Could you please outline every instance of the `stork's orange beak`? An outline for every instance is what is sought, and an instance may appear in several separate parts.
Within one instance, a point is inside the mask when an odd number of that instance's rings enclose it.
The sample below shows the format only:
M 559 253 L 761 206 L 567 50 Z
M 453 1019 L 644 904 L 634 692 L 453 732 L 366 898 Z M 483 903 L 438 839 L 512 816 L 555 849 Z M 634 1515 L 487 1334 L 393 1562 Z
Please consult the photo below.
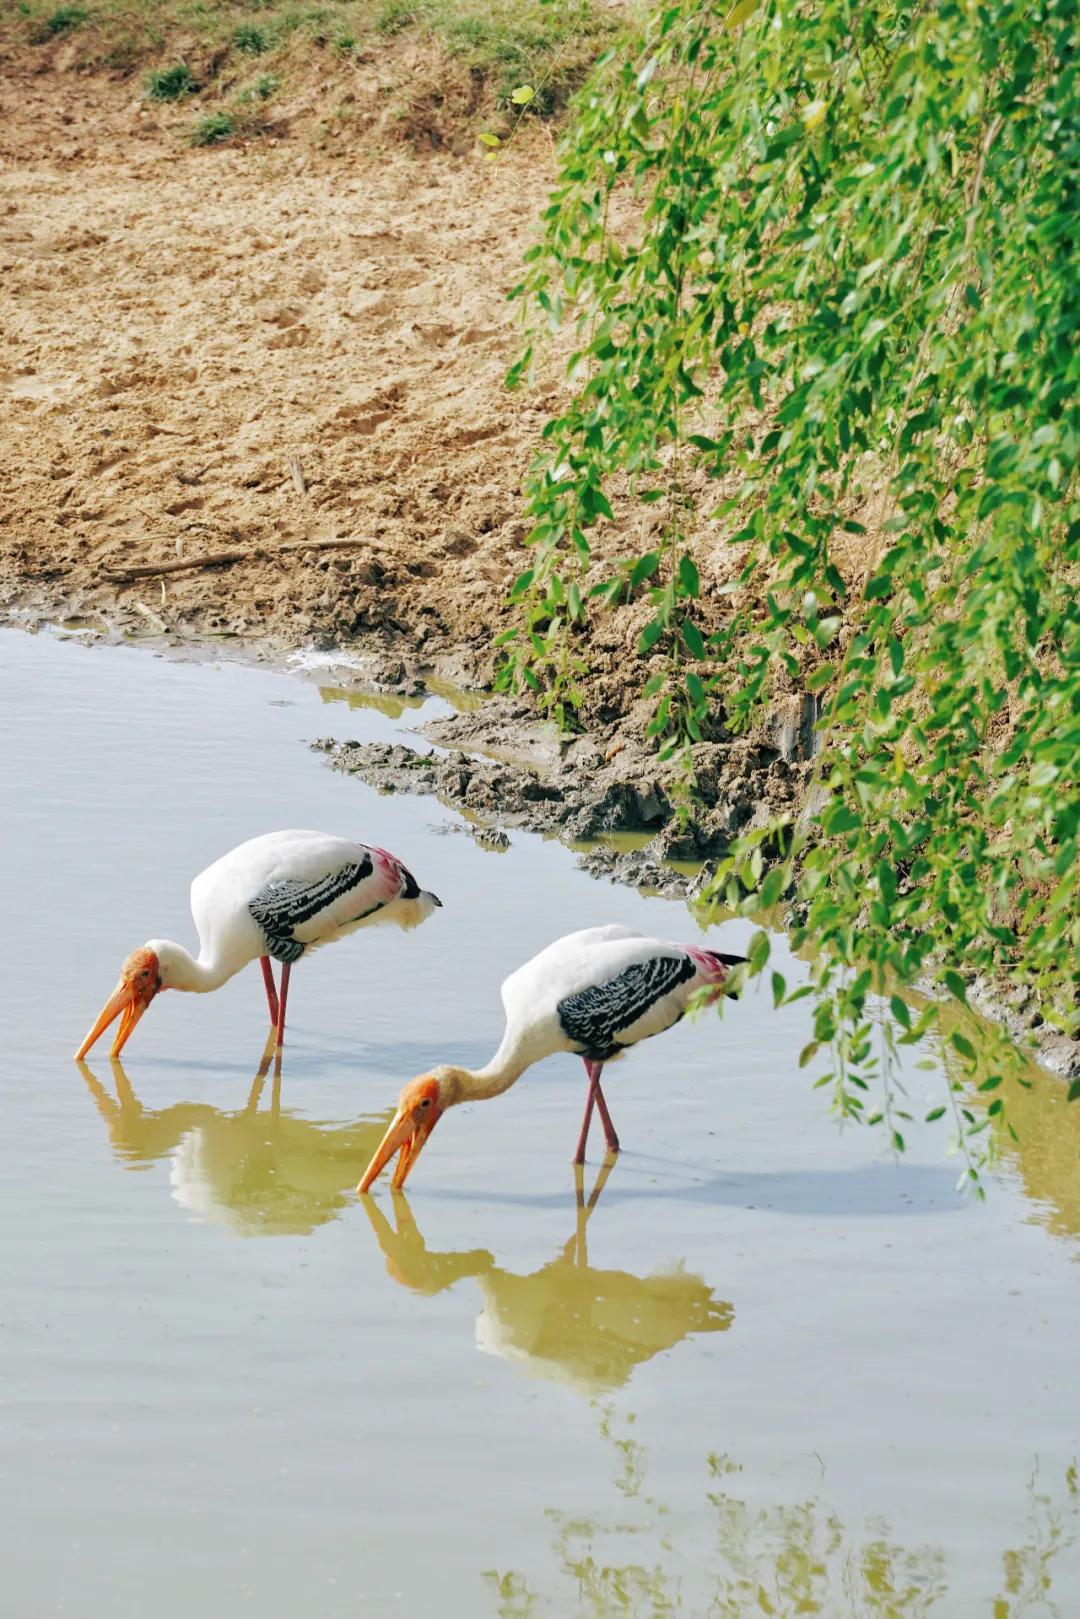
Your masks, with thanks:
M 75 1055 L 77 1061 L 81 1061 L 111 1023 L 119 1016 L 121 1020 L 110 1054 L 112 1058 L 117 1058 L 153 997 L 153 993 L 140 993 L 132 983 L 122 976 L 113 993 L 106 1003 L 93 1026 Z
M 442 1112 L 433 1105 L 422 1112 L 414 1107 L 400 1107 L 391 1123 L 357 1187 L 358 1194 L 366 1194 L 383 1169 L 395 1153 L 401 1153 L 391 1182 L 392 1190 L 401 1190 Z

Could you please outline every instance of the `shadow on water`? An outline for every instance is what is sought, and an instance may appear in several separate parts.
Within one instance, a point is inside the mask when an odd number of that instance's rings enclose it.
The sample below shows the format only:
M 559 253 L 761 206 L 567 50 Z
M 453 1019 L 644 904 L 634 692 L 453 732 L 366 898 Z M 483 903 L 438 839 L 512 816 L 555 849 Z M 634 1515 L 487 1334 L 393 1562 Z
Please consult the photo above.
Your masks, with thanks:
M 802 1499 L 767 1505 L 743 1497 L 741 1464 L 724 1454 L 706 1456 L 703 1483 L 713 1545 L 692 1560 L 670 1535 L 661 1535 L 659 1558 L 638 1561 L 626 1555 L 636 1536 L 652 1551 L 658 1524 L 678 1520 L 669 1505 L 647 1490 L 649 1455 L 633 1435 L 634 1413 L 627 1414 L 619 1431 L 613 1411 L 604 1410 L 599 1435 L 613 1452 L 614 1484 L 622 1499 L 617 1517 L 592 1517 L 548 1507 L 544 1515 L 551 1527 L 551 1574 L 541 1582 L 516 1571 L 489 1571 L 483 1575 L 498 1619 L 532 1619 L 569 1613 L 601 1619 L 693 1613 L 728 1619 L 820 1615 L 832 1619 L 949 1619 L 957 1612 L 949 1590 L 948 1553 L 935 1545 L 901 1546 L 870 1505 L 858 1525 L 847 1524 L 823 1497 L 824 1468 L 817 1488 Z M 1080 1531 L 1080 1484 L 1075 1463 L 1048 1484 L 1035 1463 L 1028 1481 L 1026 1523 L 1017 1524 L 1013 1543 L 986 1557 L 986 1599 L 978 1611 L 994 1619 L 1068 1619 L 1075 1613 L 1071 1558 Z
M 956 1213 L 962 1208 L 955 1194 L 955 1173 L 940 1166 L 885 1163 L 819 1170 L 716 1172 L 713 1165 L 687 1163 L 684 1159 L 622 1150 L 619 1160 L 631 1174 L 637 1170 L 639 1179 L 624 1181 L 605 1199 L 610 1206 L 660 1198 L 666 1203 L 685 1202 L 799 1216 L 859 1218 Z M 440 1191 L 441 1200 L 467 1200 L 471 1203 L 542 1207 L 560 1201 L 559 1193 L 523 1193 L 500 1188 Z M 665 1172 L 665 1183 L 660 1188 L 651 1177 L 651 1167 Z

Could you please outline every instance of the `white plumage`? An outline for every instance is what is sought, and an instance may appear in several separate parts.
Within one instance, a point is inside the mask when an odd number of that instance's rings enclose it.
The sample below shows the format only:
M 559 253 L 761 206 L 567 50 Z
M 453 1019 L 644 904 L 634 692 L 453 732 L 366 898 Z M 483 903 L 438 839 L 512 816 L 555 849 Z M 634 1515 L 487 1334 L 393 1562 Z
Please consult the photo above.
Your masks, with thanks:
M 516 1061 L 519 1055 L 529 1052 L 527 1067 L 561 1051 L 591 1056 L 580 1018 L 577 1036 L 568 1030 L 559 1011 L 566 1002 L 620 983 L 634 968 L 649 969 L 657 962 L 677 961 L 686 964 L 685 975 L 649 1004 L 647 993 L 636 993 L 633 979 L 620 999 L 609 990 L 613 1013 L 623 1008 L 625 1020 L 616 1025 L 619 1049 L 603 1060 L 617 1060 L 624 1049 L 674 1026 L 684 1015 L 695 992 L 716 980 L 715 963 L 708 965 L 707 953 L 672 941 L 658 939 L 617 923 L 573 932 L 558 939 L 509 975 L 500 987 L 507 1025 L 496 1061 Z
M 154 995 L 167 989 L 200 993 L 217 989 L 253 960 L 260 959 L 277 1049 L 281 1053 L 290 967 L 304 955 L 363 927 L 389 921 L 408 930 L 422 922 L 442 902 L 419 886 L 398 858 L 379 848 L 317 831 L 287 830 L 260 836 L 239 845 L 196 876 L 191 885 L 191 908 L 200 944 L 197 958 L 175 941 L 154 939 L 131 954 L 122 967 L 119 983 L 76 1055 L 81 1060 L 114 1018 L 122 1019 L 111 1053 L 117 1057 Z M 271 958 L 282 963 L 280 994 L 273 981 Z

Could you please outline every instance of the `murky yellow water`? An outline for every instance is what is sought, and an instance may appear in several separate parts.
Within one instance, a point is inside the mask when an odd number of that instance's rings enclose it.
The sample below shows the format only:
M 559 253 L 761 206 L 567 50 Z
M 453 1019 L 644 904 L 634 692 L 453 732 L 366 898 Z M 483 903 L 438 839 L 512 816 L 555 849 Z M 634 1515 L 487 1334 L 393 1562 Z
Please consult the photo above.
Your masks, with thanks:
M 957 1198 L 940 1126 L 913 1132 L 906 1161 L 894 1165 L 870 1132 L 837 1133 L 796 1059 L 807 1037 L 804 1002 L 775 1014 L 756 996 L 642 1049 L 612 1074 L 611 1106 L 627 1149 L 589 1207 L 599 1165 L 589 1163 L 580 1206 L 570 1165 L 584 1083 L 571 1060 L 546 1063 L 500 1101 L 459 1110 L 434 1137 L 404 1198 L 361 1203 L 351 1193 L 404 1078 L 439 1060 L 482 1061 L 497 1041 L 500 976 L 562 930 L 611 919 L 686 938 L 693 926 L 681 906 L 592 882 L 560 846 L 519 834 L 499 859 L 448 830 L 454 817 L 433 801 L 377 796 L 303 749 L 329 718 L 318 689 L 280 675 L 169 663 L 143 650 L 98 650 L 5 632 L 0 638 L 3 689 L 4 1047 L 0 1248 L 0 1525 L 0 1611 L 6 1619 L 191 1619 L 383 1616 L 796 1615 L 1017 1619 L 1080 1614 L 1080 1409 L 1073 1390 L 1080 1328 L 1080 1116 L 1047 1081 L 1012 1110 L 1024 1138 L 980 1208 Z M 257 971 L 210 997 L 162 997 L 137 1030 L 119 1070 L 101 1056 L 81 1071 L 70 1058 L 126 952 L 150 935 L 191 939 L 186 890 L 192 873 L 244 836 L 282 825 L 322 825 L 393 848 L 446 904 L 416 935 L 360 934 L 296 969 L 284 1083 L 253 1085 L 266 1015 Z M 416 719 L 409 709 L 350 713 L 348 731 L 391 739 Z M 905 1076 L 916 1113 L 940 1098 L 940 1076 L 913 1069 Z M 777 961 L 792 983 L 802 970 L 777 939 Z M 735 949 L 749 930 L 739 922 L 719 935 Z

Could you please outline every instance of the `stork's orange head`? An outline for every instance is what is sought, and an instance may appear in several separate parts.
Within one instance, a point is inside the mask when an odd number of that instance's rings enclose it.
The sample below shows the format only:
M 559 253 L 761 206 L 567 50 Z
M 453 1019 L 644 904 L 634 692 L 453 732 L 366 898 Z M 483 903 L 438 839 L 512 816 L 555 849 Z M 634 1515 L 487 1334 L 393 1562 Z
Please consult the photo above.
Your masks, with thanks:
M 148 944 L 132 952 L 123 963 L 117 985 L 76 1054 L 76 1060 L 82 1060 L 108 1026 L 119 1016 L 121 1020 L 110 1054 L 113 1058 L 118 1056 L 151 1001 L 162 987 L 161 967 L 157 952 Z
M 395 1152 L 401 1152 L 391 1183 L 393 1191 L 401 1189 L 428 1138 L 452 1098 L 439 1073 L 430 1073 L 418 1077 L 404 1086 L 400 1094 L 398 1108 L 357 1189 L 359 1193 L 366 1193 Z

